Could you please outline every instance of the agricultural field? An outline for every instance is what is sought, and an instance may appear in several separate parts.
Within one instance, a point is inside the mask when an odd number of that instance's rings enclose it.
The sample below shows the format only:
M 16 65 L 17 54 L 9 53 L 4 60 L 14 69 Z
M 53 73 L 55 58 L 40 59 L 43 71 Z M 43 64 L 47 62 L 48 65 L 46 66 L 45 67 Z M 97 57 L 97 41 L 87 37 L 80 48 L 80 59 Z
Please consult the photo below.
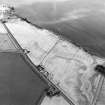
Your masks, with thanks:
M 40 100 L 42 92 L 46 89 L 47 85 L 42 82 L 37 76 L 37 75 L 33 78 L 32 74 L 28 72 L 28 70 L 23 68 L 23 71 L 17 71 L 17 67 L 18 63 L 22 70 L 21 62 L 24 63 L 18 53 L 16 63 L 12 61 L 12 58 L 15 59 L 16 54 L 13 55 L 9 54 L 2 54 L 3 51 L 7 52 L 8 51 L 20 51 L 17 46 L 11 38 L 9 34 L 13 36 L 24 51 L 28 51 L 28 53 L 24 52 L 34 66 L 37 67 L 41 66 L 42 68 L 41 74 L 61 91 L 65 95 L 66 99 L 61 95 L 59 96 L 49 97 L 45 95 L 42 99 L 40 103 L 42 105 L 68 105 L 67 99 L 76 105 L 105 105 L 105 100 L 104 102 L 105 94 L 105 83 L 104 76 L 100 75 L 99 73 L 95 71 L 95 67 L 99 64 L 101 65 L 105 65 L 105 21 L 105 0 L 97 0 L 93 1 L 89 0 L 58 0 L 54 1 L 48 0 L 50 1 L 44 0 L 37 1 L 32 0 L 24 2 L 24 0 L 20 1 L 15 0 L 15 1 L 4 0 L 4 1 L 1 0 L 0 3 L 4 2 L 15 6 L 15 13 L 16 17 L 10 19 L 5 23 L 0 23 L 0 45 L 1 69 L 1 74 L 3 74 L 3 82 L 1 79 L 1 87 L 4 87 L 3 94 L 1 91 L 0 97 L 3 96 L 0 102 L 3 104 L 17 104 L 15 105 L 39 104 L 38 96 Z M 7 72 L 7 68 L 2 64 L 4 61 L 7 65 L 7 66 L 10 71 Z M 13 65 L 14 71 L 10 70 L 12 63 Z M 9 94 L 12 97 L 9 100 Z M 24 83 L 25 89 L 22 88 Z M 34 86 L 38 83 L 38 87 Z M 2 103 L 6 100 L 7 103 Z M 20 99 L 27 100 L 26 102 Z M 8 29 L 9 33 L 5 30 Z M 4 80 L 8 78 L 10 80 Z M 17 90 L 16 86 L 19 87 Z M 37 93 L 38 97 L 35 96 Z M 35 70 L 39 72 L 36 68 Z M 27 81 L 25 83 L 24 79 Z
M 23 56 L 21 53 L 20 49 L 18 49 L 17 44 L 12 38 L 10 34 L 6 28 L 4 27 L 3 23 L 0 23 L 0 104 L 3 105 L 9 104 L 12 105 L 27 105 L 32 104 L 30 105 L 38 104 L 42 96 L 43 99 L 45 89 L 47 89 L 49 87 L 47 83 L 41 78 L 39 76 L 36 72 L 34 73 L 33 74 L 33 69 Z M 36 70 L 35 68 L 34 70 Z
M 96 102 L 96 99 L 99 95 L 101 88 L 99 85 L 102 85 L 100 81 L 102 81 L 102 76 L 96 72 L 95 73 L 94 69 L 97 64 L 102 64 L 102 66 L 105 62 L 104 58 L 101 58 L 94 55 L 92 55 L 87 52 L 81 47 L 79 47 L 74 44 L 70 41 L 68 41 L 64 39 L 58 35 L 54 34 L 54 33 L 44 29 L 38 29 L 37 27 L 33 27 L 33 26 L 20 19 L 21 20 L 19 20 L 15 22 L 11 22 L 11 21 L 6 23 L 7 28 L 8 28 L 14 37 L 16 39 L 23 49 L 26 49 L 30 51 L 30 52 L 31 53 L 27 54 L 31 61 L 36 65 L 42 65 L 49 74 L 48 77 L 48 79 L 58 87 L 75 105 L 88 105 L 93 103 Z M 22 30 L 24 31 L 19 31 Z

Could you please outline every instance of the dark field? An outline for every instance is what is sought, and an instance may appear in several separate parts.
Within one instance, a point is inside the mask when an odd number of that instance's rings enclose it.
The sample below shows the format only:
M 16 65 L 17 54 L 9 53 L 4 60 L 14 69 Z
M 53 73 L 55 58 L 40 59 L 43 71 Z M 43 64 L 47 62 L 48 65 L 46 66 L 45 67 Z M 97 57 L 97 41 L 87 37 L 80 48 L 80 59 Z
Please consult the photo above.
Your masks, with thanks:
M 30 22 L 39 26 L 45 28 L 63 36 L 65 39 L 70 40 L 74 43 L 78 45 L 86 50 L 92 54 L 99 55 L 97 56 L 105 57 L 105 10 L 104 1 L 100 0 L 102 1 L 95 0 L 97 1 L 87 0 L 88 1 L 80 0 L 68 1 L 70 0 L 64 2 L 58 3 L 56 3 L 56 8 L 55 10 L 54 3 L 45 2 L 41 3 L 42 2 L 35 3 L 31 5 L 25 5 L 21 6 L 18 8 L 16 8 L 16 13 L 22 17 L 23 17 L 27 18 Z M 73 15 L 76 16 L 80 15 L 81 17 L 82 15 L 84 16 L 77 19 L 71 19 L 71 17 L 69 17 Z M 68 14 L 70 14 L 70 16 L 69 16 Z M 63 21 L 61 20 L 64 19 Z
M 42 80 L 41 79 L 38 75 L 33 73 L 32 70 L 22 58 L 20 54 L 12 53 L 0 53 L 0 105 L 37 105 L 37 103 L 42 94 L 47 87 L 48 87 L 46 83 Z
M 83 48 L 87 51 L 91 53 L 92 54 L 99 55 L 97 56 L 105 57 L 105 16 L 101 13 L 96 14 L 94 13 L 95 14 L 90 14 L 89 16 L 81 18 L 82 19 L 79 19 L 72 21 L 69 20 L 61 22 L 49 24 L 40 24 L 40 26 L 41 26 L 48 29 L 49 30 L 50 30 L 57 33 L 58 34 L 59 34 L 63 37 L 68 40 L 70 40 L 77 45 L 78 45 Z

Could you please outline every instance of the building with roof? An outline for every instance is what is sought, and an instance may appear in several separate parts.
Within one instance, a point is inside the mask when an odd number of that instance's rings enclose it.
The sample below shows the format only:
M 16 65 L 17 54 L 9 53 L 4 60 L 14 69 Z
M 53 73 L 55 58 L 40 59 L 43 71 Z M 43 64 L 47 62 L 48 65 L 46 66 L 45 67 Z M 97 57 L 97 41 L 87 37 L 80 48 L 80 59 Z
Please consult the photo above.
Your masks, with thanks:
M 13 15 L 14 12 L 14 8 L 12 6 L 5 4 L 1 4 L 0 7 L 0 20 L 5 20 L 9 18 Z

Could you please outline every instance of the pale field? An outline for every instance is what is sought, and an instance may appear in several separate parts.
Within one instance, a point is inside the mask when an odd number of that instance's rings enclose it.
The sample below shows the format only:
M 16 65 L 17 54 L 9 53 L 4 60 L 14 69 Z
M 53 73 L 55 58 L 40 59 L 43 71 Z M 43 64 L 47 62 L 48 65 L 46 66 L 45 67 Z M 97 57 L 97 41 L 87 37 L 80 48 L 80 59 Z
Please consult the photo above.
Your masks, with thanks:
M 65 92 L 76 105 L 87 105 L 91 104 L 93 100 L 97 90 L 98 84 L 100 79 L 100 75 L 94 71 L 94 67 L 98 64 L 102 64 L 105 62 L 104 60 L 100 58 L 100 60 L 98 57 L 92 56 L 83 51 L 83 49 L 79 49 L 74 46 L 66 41 L 62 41 L 62 39 L 47 56 L 44 60 L 42 64 L 45 68 L 51 75 L 52 76 L 51 81 L 54 81 L 61 89 L 65 91 Z
M 9 50 L 14 50 L 15 48 L 15 47 L 8 36 L 7 30 L 5 28 L 1 22 L 0 24 L 0 51 Z
M 50 98 L 46 96 L 42 102 L 41 105 L 71 105 L 67 102 L 66 101 L 62 96 L 56 97 L 57 96 Z
M 102 87 L 100 90 L 99 96 L 98 96 L 96 101 L 96 105 L 105 105 L 105 79 L 104 79 Z M 97 62 L 98 61 L 101 62 L 99 61 L 103 62 L 104 64 L 104 60 L 102 61 L 100 61 L 102 60 L 98 58 Z
M 7 33 L 7 32 L 2 23 L 0 23 L 0 33 Z
M 19 21 L 15 22 L 6 23 L 7 26 L 13 35 L 16 39 L 23 49 L 26 49 L 30 51 L 30 53 L 28 55 L 29 57 L 35 65 L 39 65 L 40 64 L 42 60 L 46 55 L 49 51 L 55 44 L 58 40 L 58 37 L 54 35 L 52 34 L 54 33 L 50 33 L 46 30 L 42 30 L 38 29 L 35 27 L 34 27 L 23 21 L 17 20 Z
M 0 33 L 0 51 L 7 51 L 11 50 L 11 51 L 16 49 L 14 44 L 12 43 L 7 34 L 4 34 Z
M 105 79 L 100 93 L 98 98 L 96 102 L 96 105 L 105 105 Z

